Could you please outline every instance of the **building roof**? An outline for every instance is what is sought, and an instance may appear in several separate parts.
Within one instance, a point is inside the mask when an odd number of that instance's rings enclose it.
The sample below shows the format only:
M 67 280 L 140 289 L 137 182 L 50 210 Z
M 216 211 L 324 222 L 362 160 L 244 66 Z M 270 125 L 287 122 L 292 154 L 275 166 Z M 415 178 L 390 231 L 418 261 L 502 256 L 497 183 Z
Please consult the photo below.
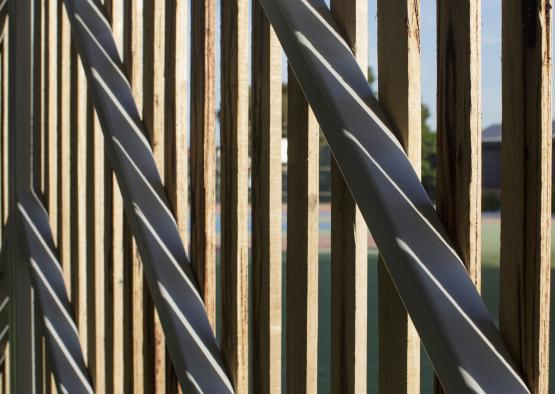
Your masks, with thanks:
M 501 137 L 502 131 L 501 124 L 496 124 L 486 127 L 488 128 L 483 129 L 482 136 L 482 142 L 499 142 L 501 141 Z M 552 127 L 554 131 L 555 129 L 555 120 L 552 124 Z M 555 137 L 555 134 L 553 134 L 553 137 Z

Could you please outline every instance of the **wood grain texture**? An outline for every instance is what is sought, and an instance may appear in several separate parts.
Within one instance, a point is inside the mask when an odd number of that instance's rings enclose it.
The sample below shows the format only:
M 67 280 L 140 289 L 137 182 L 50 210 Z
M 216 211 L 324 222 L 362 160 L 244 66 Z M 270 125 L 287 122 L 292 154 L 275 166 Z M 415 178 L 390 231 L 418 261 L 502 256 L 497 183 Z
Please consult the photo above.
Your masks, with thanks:
M 108 321 L 109 335 L 107 349 L 108 364 L 107 389 L 116 393 L 130 392 L 132 385 L 132 355 L 131 350 L 132 344 L 130 335 L 131 299 L 130 283 L 131 271 L 131 242 L 125 222 L 123 200 L 114 171 L 110 167 L 110 173 L 108 182 L 110 189 L 108 199 L 110 203 L 110 216 L 107 224 L 110 229 L 110 239 L 111 243 L 106 246 L 110 248 L 110 255 L 107 279 L 111 281 L 110 292 L 107 296 L 109 302 L 106 314 Z M 111 24 L 117 49 L 125 67 L 129 66 L 126 48 L 128 41 L 127 14 L 124 0 L 110 0 L 105 2 L 106 11 Z
M 137 394 L 154 393 L 154 321 L 154 308 L 144 275 L 143 267 L 134 237 L 131 248 L 131 271 L 131 293 L 132 300 L 131 313 L 133 369 L 133 392 Z M 145 9 L 144 0 L 132 0 L 129 9 L 130 27 L 128 69 L 128 74 L 132 91 L 139 113 L 143 114 L 144 90 L 145 81 L 148 76 L 145 73 L 145 37 L 144 33 L 145 19 L 144 13 Z
M 459 254 L 476 286 L 480 290 L 480 271 L 481 239 L 480 235 L 481 203 L 481 141 L 480 56 L 480 0 L 464 2 L 453 0 L 438 3 L 438 130 L 437 155 L 438 159 L 437 188 L 437 210 Z
M 61 7 L 60 3 L 54 0 L 48 0 L 48 60 L 47 64 L 48 72 L 48 98 L 47 119 L 48 131 L 48 183 L 47 206 L 49 214 L 51 231 L 56 245 L 58 238 L 58 175 L 58 132 L 59 128 L 58 107 L 58 67 L 59 27 L 59 19 Z
M 248 73 L 244 71 L 248 63 L 249 2 L 245 0 L 230 0 L 221 3 L 221 74 L 222 78 L 221 105 L 221 227 L 222 329 L 222 352 L 236 392 L 247 394 L 249 390 L 249 256 L 248 233 L 248 140 L 249 86 Z
M 378 0 L 378 48 L 379 98 L 381 106 L 398 138 L 405 149 L 416 171 L 420 174 L 421 164 L 421 119 L 420 64 L 420 31 L 419 0 Z M 418 393 L 420 385 L 420 343 L 415 329 L 400 299 L 383 261 L 379 258 L 378 269 L 379 389 L 381 393 Z
M 8 163 L 8 131 L 4 121 L 7 117 L 7 102 L 5 99 L 6 90 L 7 83 L 4 66 L 5 61 L 4 48 L 4 41 L 0 45 L 0 111 L 1 109 L 0 118 L 0 141 L 1 147 L 0 168 L 1 186 L 0 201 L 1 207 L 0 218 L 2 227 L 5 228 L 7 223 L 8 209 L 8 171 L 7 167 Z M 4 230 L 2 230 L 2 238 L 4 235 Z M 4 32 L 2 28 L 2 33 Z
M 281 147 L 282 115 L 281 48 L 277 37 L 258 2 L 254 1 L 252 8 L 252 173 L 252 292 L 252 337 L 252 363 L 253 391 L 259 393 L 281 393 L 282 338 L 282 231 L 281 227 L 282 187 Z
M 8 116 L 9 112 L 8 105 L 8 83 L 9 41 L 8 22 L 6 22 L 2 31 L 2 34 L 4 38 L 2 45 L 2 107 L 3 111 L 2 116 L 2 123 L 3 133 L 2 137 L 3 151 L 2 165 L 3 165 L 2 175 L 3 183 L 3 190 L 2 197 L 4 209 L 2 219 L 2 224 L 6 225 L 8 220 L 9 210 L 9 159 Z
M 317 389 L 318 302 L 318 249 L 319 183 L 318 177 L 319 155 L 319 129 L 315 118 L 289 66 L 288 93 L 288 125 L 287 136 L 288 140 L 287 215 L 287 238 L 286 305 L 287 309 L 286 334 L 287 393 L 316 393 Z
M 191 177 L 191 260 L 197 280 L 197 285 L 204 302 L 208 317 L 215 332 L 216 325 L 216 265 L 215 244 L 216 240 L 215 225 L 215 112 L 215 0 L 193 0 L 191 6 L 191 53 L 191 82 L 191 112 L 191 141 L 190 145 Z
M 480 0 L 473 0 L 466 2 L 452 0 L 438 2 L 438 92 L 437 111 L 438 115 L 437 132 L 437 171 L 436 208 L 456 249 L 478 290 L 481 286 L 481 133 L 480 52 L 481 48 L 480 35 Z M 435 383 L 435 392 L 442 392 L 441 384 L 436 376 Z
M 72 58 L 71 41 L 71 30 L 68 16 L 64 9 L 61 18 L 61 40 L 59 52 L 60 57 L 58 78 L 59 82 L 59 129 L 58 152 L 58 184 L 59 202 L 58 211 L 59 229 L 58 246 L 64 274 L 64 278 L 69 298 L 72 302 L 74 292 L 71 259 L 71 215 L 72 211 L 71 202 L 72 179 L 71 174 L 71 144 L 72 94 L 75 82 L 72 76 L 72 64 L 76 60 Z
M 551 0 L 508 0 L 503 2 L 502 25 L 503 29 L 502 60 L 503 87 L 502 166 L 501 246 L 500 289 L 500 330 L 510 352 L 525 381 L 533 393 L 548 393 L 549 354 L 550 247 L 551 241 L 551 201 L 552 191 L 551 180 L 552 140 L 551 111 Z
M 360 349 L 367 349 L 367 293 L 368 271 L 367 244 L 368 232 L 366 224 L 345 182 L 336 161 L 332 158 L 331 169 L 331 331 L 331 393 L 361 393 L 367 391 L 367 352 Z M 331 0 L 331 10 L 341 34 L 355 54 L 362 70 L 366 71 L 368 67 L 368 0 Z
M 90 230 L 92 222 L 88 212 L 92 212 L 92 202 L 90 190 L 92 174 L 92 149 L 88 149 L 92 144 L 92 106 L 88 99 L 87 82 L 83 67 L 79 61 L 77 68 L 77 108 L 77 127 L 74 131 L 76 135 L 76 150 L 75 154 L 77 186 L 75 192 L 76 214 L 73 220 L 75 227 L 74 233 L 76 245 L 75 260 L 77 275 L 77 311 L 76 320 L 79 331 L 80 340 L 85 360 L 90 361 L 90 349 L 92 345 L 90 338 L 93 328 L 89 325 L 94 322 L 92 315 L 92 300 L 93 295 L 90 276 L 92 267 L 91 255 Z
M 110 177 L 104 145 L 104 138 L 96 112 L 93 119 L 94 171 L 94 224 L 94 282 L 95 302 L 94 306 L 95 322 L 95 348 L 94 367 L 91 368 L 94 386 L 98 393 L 107 393 L 108 361 L 106 355 L 108 345 L 108 321 L 106 314 L 109 309 L 107 308 L 109 291 L 108 277 L 109 273 L 109 255 L 111 240 L 111 232 L 108 228 L 110 213 L 110 204 L 108 191 L 112 189 L 109 185 Z
M 188 17 L 190 5 L 188 0 L 174 0 L 168 3 L 170 8 L 166 15 L 167 36 L 166 81 L 166 108 L 167 140 L 165 147 L 166 155 L 166 187 L 172 211 L 176 220 L 180 235 L 186 249 L 188 250 L 189 216 L 188 212 L 189 204 L 189 177 L 188 170 L 189 150 L 187 136 L 189 129 L 188 105 L 189 77 L 187 72 L 190 59 L 188 48 L 188 38 L 190 33 Z M 174 367 L 169 370 L 169 386 L 172 391 L 181 393 Z M 169 353 L 167 353 L 167 359 L 169 364 Z
M 32 150 L 33 158 L 33 187 L 38 196 L 43 199 L 45 191 L 45 179 L 46 159 L 47 161 L 45 140 L 46 134 L 45 114 L 46 90 L 46 76 L 45 72 L 46 52 L 46 36 L 45 31 L 46 19 L 46 2 L 43 1 L 36 4 L 33 8 L 33 54 L 34 58 L 33 71 L 33 142 Z
M 166 121 L 166 82 L 165 77 L 167 72 L 166 55 L 166 15 L 171 3 L 164 0 L 144 0 L 144 19 L 144 52 L 143 119 L 153 151 L 158 170 L 165 184 L 168 178 L 166 171 L 168 167 L 166 151 L 167 133 L 168 125 Z M 171 365 L 167 356 L 164 336 L 157 312 L 154 311 L 152 323 L 154 350 L 154 385 L 156 393 L 172 392 L 168 378 L 171 373 Z

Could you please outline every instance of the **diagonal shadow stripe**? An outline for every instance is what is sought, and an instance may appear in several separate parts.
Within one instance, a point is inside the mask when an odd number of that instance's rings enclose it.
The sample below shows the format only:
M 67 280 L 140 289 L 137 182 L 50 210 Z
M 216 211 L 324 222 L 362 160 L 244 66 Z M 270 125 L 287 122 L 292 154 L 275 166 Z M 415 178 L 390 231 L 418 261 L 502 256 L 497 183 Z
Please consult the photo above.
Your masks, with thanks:
M 101 8 L 92 0 L 63 0 L 72 28 L 72 36 L 80 56 L 87 78 L 91 95 L 102 127 L 109 159 L 116 175 L 123 198 L 127 218 L 137 243 L 149 290 L 160 318 L 171 359 L 184 392 L 230 393 L 234 391 L 227 374 L 201 298 L 196 287 L 196 281 L 187 256 L 158 171 L 150 144 L 147 138 L 128 82 L 122 71 L 122 64 L 109 26 Z
M 298 81 L 317 118 L 344 177 L 368 225 L 398 291 L 415 325 L 427 352 L 446 392 L 453 393 L 484 392 L 507 393 L 525 393 L 529 391 L 516 371 L 503 342 L 484 304 L 453 247 L 424 189 L 403 150 L 391 131 L 361 69 L 342 38 L 335 33 L 336 25 L 324 0 L 259 0 L 279 38 Z
M 18 221 L 25 247 L 25 252 L 24 256 L 28 259 L 32 285 L 38 300 L 40 312 L 45 324 L 44 334 L 46 341 L 49 357 L 52 363 L 55 380 L 59 390 L 63 387 L 72 393 L 94 393 L 82 352 L 77 329 L 72 316 L 72 309 L 67 293 L 62 273 L 59 268 L 59 262 L 53 241 L 47 214 L 37 197 L 31 193 L 25 193 L 20 196 L 17 206 L 18 212 Z

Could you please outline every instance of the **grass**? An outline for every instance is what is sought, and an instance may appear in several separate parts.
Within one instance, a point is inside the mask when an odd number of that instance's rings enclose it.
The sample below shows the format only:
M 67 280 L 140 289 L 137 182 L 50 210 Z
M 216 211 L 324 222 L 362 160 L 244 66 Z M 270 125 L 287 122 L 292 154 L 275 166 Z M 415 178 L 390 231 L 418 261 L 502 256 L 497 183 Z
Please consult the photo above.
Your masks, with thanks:
M 482 226 L 482 296 L 495 321 L 498 319 L 499 288 L 499 249 L 500 225 L 498 215 L 484 215 Z M 330 375 L 330 324 L 331 320 L 330 311 L 331 306 L 330 291 L 330 252 L 321 252 L 319 256 L 319 321 L 318 366 L 318 393 L 329 393 Z M 378 393 L 378 364 L 377 355 L 378 341 L 377 316 L 377 250 L 370 250 L 368 256 L 368 346 L 366 351 L 368 359 L 368 393 Z M 421 354 L 421 394 L 433 393 L 433 370 L 423 348 Z M 555 334 L 551 325 L 551 344 L 550 355 L 554 352 Z M 550 369 L 550 381 L 555 382 L 554 368 Z M 555 247 L 552 247 L 552 271 L 555 260 Z M 221 312 L 220 292 L 218 287 L 218 311 Z M 218 318 L 217 331 L 221 335 L 221 322 Z M 552 297 L 551 306 L 555 303 L 553 297 L 555 290 L 552 285 L 551 293 Z M 321 233 L 329 232 L 329 228 L 320 226 Z M 283 327 L 285 327 L 286 312 L 284 307 L 283 320 Z M 555 245 L 555 233 L 552 231 L 552 245 Z M 219 284 L 220 271 L 218 261 L 217 279 Z M 284 378 L 286 371 L 285 358 L 283 358 Z M 285 328 L 284 330 L 283 345 L 285 344 Z M 285 307 L 285 298 L 282 303 Z M 285 281 L 282 288 L 285 289 Z M 284 263 L 286 258 L 284 253 Z M 551 273 L 554 278 L 555 273 Z M 553 389 L 549 391 L 555 393 Z
M 497 217 L 486 217 L 483 222 L 482 233 L 482 296 L 496 323 L 498 318 L 499 288 L 499 250 L 500 224 Z M 330 373 L 330 276 L 330 253 L 320 253 L 319 258 L 320 280 L 319 287 L 319 362 L 318 381 L 319 393 L 329 393 Z M 368 393 L 378 393 L 378 369 L 377 350 L 378 346 L 377 317 L 377 251 L 373 250 L 368 253 L 369 268 L 368 283 L 368 346 L 367 350 L 368 360 Z M 421 393 L 433 393 L 433 370 L 423 348 L 421 354 Z M 554 350 L 555 335 L 552 324 L 551 333 L 552 337 L 550 355 Z M 555 376 L 551 367 L 550 374 L 550 381 L 554 382 Z M 552 245 L 555 245 L 555 232 L 552 232 Z M 552 286 L 552 306 L 555 302 L 553 298 L 555 291 Z M 555 260 L 555 254 L 552 249 L 552 265 Z M 555 389 L 549 391 L 555 393 Z

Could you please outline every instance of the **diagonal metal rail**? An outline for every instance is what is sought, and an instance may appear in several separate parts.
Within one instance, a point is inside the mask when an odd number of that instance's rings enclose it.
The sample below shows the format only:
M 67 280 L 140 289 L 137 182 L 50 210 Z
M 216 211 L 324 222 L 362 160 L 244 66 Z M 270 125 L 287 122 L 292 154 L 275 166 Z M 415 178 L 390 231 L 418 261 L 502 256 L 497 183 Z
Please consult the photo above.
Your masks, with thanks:
M 414 323 L 443 386 L 448 393 L 525 393 L 529 391 L 516 371 L 489 313 L 468 275 L 462 262 L 453 248 L 427 195 L 401 146 L 386 124 L 365 77 L 348 46 L 336 31 L 336 26 L 324 0 L 259 0 L 279 38 L 294 72 L 314 112 L 353 195 L 385 260 L 387 268 Z
M 40 312 L 44 321 L 44 332 L 49 358 L 52 364 L 55 379 L 60 393 L 76 393 L 93 394 L 93 390 L 81 348 L 78 331 L 73 318 L 72 309 L 67 293 L 61 267 L 54 244 L 46 211 L 35 194 L 23 193 L 17 205 L 18 213 L 18 222 L 24 244 L 25 256 L 29 263 L 29 269 L 32 283 L 40 308 Z
M 203 303 L 196 286 L 194 275 L 189 262 L 157 168 L 149 141 L 145 137 L 144 129 L 127 79 L 122 71 L 122 66 L 110 26 L 101 9 L 93 0 L 63 0 L 72 28 L 72 36 L 80 56 L 86 74 L 91 95 L 101 123 L 110 162 L 115 172 L 123 198 L 126 214 L 138 247 L 149 290 L 160 318 L 170 356 L 184 392 L 233 393 L 233 388 L 225 370 Z

